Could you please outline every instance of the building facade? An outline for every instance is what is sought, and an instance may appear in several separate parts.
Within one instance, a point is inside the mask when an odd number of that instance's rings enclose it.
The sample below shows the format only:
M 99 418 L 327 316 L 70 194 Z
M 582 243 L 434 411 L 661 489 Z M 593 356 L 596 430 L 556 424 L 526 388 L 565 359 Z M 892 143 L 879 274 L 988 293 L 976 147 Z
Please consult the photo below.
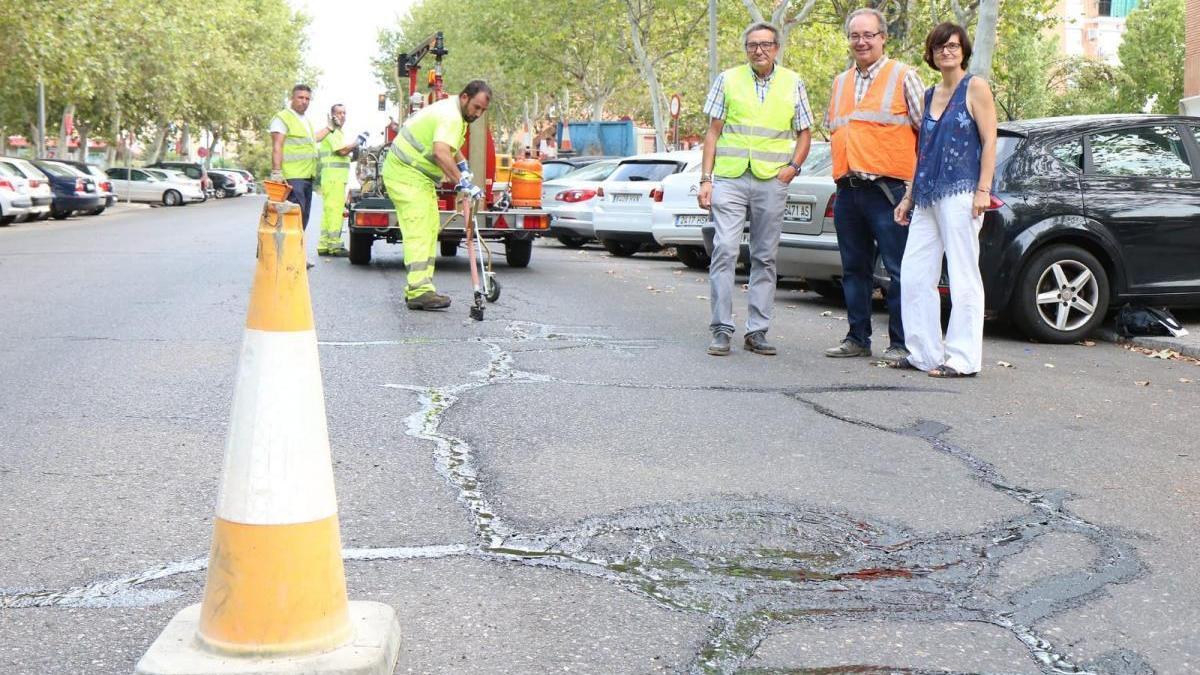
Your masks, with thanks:
M 1112 65 L 1119 64 L 1118 52 L 1125 30 L 1126 17 L 1137 6 L 1138 0 L 1059 0 L 1056 13 L 1060 20 L 1055 30 L 1059 41 L 1060 53 L 1066 56 L 1079 56 L 1101 60 Z M 1189 4 L 1195 0 L 1188 0 Z

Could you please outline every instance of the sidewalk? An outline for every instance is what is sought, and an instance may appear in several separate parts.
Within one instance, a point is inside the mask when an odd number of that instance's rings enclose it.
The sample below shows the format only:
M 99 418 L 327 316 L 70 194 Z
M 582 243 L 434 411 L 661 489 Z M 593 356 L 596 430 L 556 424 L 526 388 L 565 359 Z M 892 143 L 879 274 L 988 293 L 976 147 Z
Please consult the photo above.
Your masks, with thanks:
M 1181 337 L 1146 337 L 1122 338 L 1116 334 L 1112 318 L 1107 321 L 1094 334 L 1095 338 L 1109 342 L 1128 342 L 1140 347 L 1157 350 L 1169 349 L 1175 351 L 1184 356 L 1200 359 L 1200 309 L 1191 308 L 1171 310 L 1188 331 L 1188 335 Z

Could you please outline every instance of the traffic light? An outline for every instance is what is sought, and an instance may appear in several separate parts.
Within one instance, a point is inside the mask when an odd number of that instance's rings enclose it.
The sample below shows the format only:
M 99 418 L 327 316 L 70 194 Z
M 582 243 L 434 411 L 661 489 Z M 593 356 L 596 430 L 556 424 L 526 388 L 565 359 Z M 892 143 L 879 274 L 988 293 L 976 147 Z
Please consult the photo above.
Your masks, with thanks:
M 382 112 L 386 110 L 386 94 L 379 94 L 378 99 L 378 111 Z

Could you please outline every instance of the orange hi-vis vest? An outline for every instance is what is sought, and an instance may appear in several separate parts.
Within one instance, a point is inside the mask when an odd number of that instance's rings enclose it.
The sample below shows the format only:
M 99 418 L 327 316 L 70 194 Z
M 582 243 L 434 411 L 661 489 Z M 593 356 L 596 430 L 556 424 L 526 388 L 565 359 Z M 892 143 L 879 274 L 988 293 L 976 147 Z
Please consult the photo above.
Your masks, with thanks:
M 855 102 L 855 68 L 850 68 L 835 78 L 828 114 L 830 124 L 834 179 L 854 171 L 911 181 L 915 172 L 917 135 L 910 122 L 903 81 L 909 67 L 890 59 L 880 68 L 860 102 Z

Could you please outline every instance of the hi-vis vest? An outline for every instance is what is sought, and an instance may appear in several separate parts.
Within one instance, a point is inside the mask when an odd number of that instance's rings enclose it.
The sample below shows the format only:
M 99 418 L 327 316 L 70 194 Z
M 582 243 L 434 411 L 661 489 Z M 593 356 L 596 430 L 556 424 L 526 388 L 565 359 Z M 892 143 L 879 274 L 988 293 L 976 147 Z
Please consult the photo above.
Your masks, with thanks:
M 753 71 L 748 64 L 724 71 L 724 88 L 726 104 L 726 115 L 722 132 L 716 143 L 714 174 L 721 177 L 734 178 L 741 176 L 748 167 L 756 178 L 764 179 L 774 178 L 782 167 L 792 160 L 797 134 L 791 129 L 796 105 L 795 95 L 798 77 L 796 73 L 776 65 L 764 102 L 760 103 L 756 91 Z
M 443 179 L 442 171 L 433 160 L 433 144 L 437 128 L 445 123 L 458 124 L 458 130 L 455 136 L 456 140 L 451 145 L 451 152 L 457 151 L 462 145 L 465 138 L 467 127 L 459 108 L 459 98 L 455 96 L 437 102 L 423 108 L 405 121 L 391 145 L 390 153 L 396 160 L 419 171 L 435 183 L 441 183 Z
M 850 68 L 835 79 L 828 114 L 834 179 L 841 178 L 851 171 L 855 171 L 906 180 L 913 179 L 916 162 L 916 133 L 911 126 L 903 83 L 909 67 L 889 59 L 876 74 L 860 102 L 855 103 L 855 68 Z
M 287 126 L 287 132 L 284 140 L 281 170 L 285 179 L 310 179 L 316 177 L 318 152 L 317 146 L 311 126 L 290 108 L 286 108 L 275 116 Z
M 319 157 L 318 162 L 321 182 L 343 183 L 347 181 L 349 172 L 350 160 L 349 155 L 340 155 L 336 152 L 345 146 L 343 130 L 339 128 L 326 135 L 319 145 Z

